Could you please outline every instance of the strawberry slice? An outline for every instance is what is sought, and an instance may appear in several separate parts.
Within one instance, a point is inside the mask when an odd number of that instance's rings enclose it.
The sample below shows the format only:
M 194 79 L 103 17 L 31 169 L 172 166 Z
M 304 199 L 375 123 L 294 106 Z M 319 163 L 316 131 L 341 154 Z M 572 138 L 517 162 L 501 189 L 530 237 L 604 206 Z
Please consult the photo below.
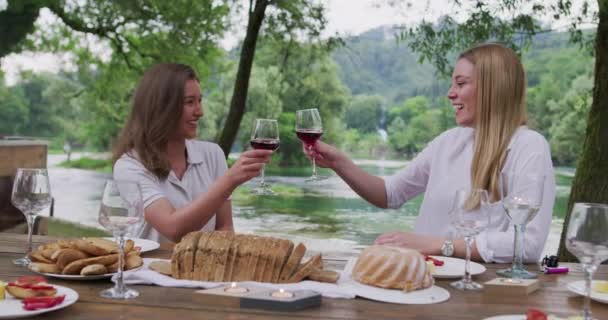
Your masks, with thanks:
M 23 276 L 17 279 L 19 280 L 15 281 L 21 284 L 33 284 L 46 283 L 48 282 L 46 278 L 39 276 Z
M 444 265 L 444 261 L 434 258 L 430 256 L 425 256 L 425 261 L 432 261 L 435 266 L 442 266 Z
M 22 300 L 23 308 L 29 311 L 40 309 L 50 308 L 60 304 L 65 300 L 65 294 L 60 296 L 54 296 L 34 297 L 26 298 Z
M 535 309 L 529 309 L 527 312 L 527 320 L 546 320 L 548 319 L 547 314 L 539 310 Z

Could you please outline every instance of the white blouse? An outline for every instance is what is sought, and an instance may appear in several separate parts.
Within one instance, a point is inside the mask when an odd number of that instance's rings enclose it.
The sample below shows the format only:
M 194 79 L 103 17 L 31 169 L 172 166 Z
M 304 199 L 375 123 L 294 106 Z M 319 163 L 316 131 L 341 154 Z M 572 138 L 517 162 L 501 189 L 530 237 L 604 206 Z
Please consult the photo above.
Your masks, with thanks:
M 414 159 L 407 166 L 385 180 L 388 204 L 389 208 L 398 208 L 408 200 L 424 192 L 424 198 L 414 228 L 415 233 L 425 234 L 442 237 L 450 237 L 450 223 L 449 214 L 456 190 L 471 188 L 470 168 L 472 163 L 474 142 L 474 129 L 458 127 L 448 130 L 437 137 Z M 545 181 L 542 205 L 536 217 L 526 226 L 524 234 L 524 262 L 535 262 L 540 259 L 549 231 L 555 197 L 555 177 L 548 143 L 542 135 L 522 125 L 515 133 L 508 147 L 508 153 L 502 172 L 545 173 Z M 487 229 L 476 237 L 476 246 L 482 258 L 487 262 L 507 263 L 513 261 L 514 229 L 499 203 L 491 205 L 491 222 Z

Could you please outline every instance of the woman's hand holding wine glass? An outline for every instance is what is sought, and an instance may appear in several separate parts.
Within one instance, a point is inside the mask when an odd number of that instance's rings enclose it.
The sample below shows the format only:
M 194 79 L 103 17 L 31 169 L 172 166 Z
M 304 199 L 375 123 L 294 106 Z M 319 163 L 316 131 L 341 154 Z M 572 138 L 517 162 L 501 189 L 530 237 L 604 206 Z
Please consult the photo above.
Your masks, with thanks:
M 317 109 L 313 107 L 313 109 L 298 110 L 296 113 L 296 126 L 295 130 L 298 137 L 304 144 L 305 148 L 310 152 L 311 152 L 315 144 L 323 134 L 323 129 L 321 117 Z M 327 178 L 328 177 L 318 176 L 316 168 L 316 155 L 311 155 L 313 170 L 312 176 L 305 181 L 319 181 Z

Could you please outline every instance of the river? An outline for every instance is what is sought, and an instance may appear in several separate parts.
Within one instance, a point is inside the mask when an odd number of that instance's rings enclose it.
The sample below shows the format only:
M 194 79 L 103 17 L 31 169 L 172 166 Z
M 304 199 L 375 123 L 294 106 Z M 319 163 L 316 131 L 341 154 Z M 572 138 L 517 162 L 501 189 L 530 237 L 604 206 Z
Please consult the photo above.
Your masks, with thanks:
M 377 235 L 384 232 L 396 230 L 410 230 L 414 223 L 421 198 L 413 199 L 398 210 L 387 210 L 379 209 L 362 200 L 339 178 L 334 176 L 313 185 L 304 181 L 306 177 L 299 177 L 280 175 L 267 175 L 267 181 L 281 187 L 302 190 L 297 196 L 250 196 L 246 191 L 259 181 L 255 179 L 244 186 L 242 191 L 235 195 L 233 201 L 233 216 L 235 229 L 240 232 L 279 236 L 303 242 L 312 250 L 333 254 L 343 253 L 357 250 L 362 245 L 371 244 Z M 97 218 L 100 198 L 104 183 L 111 175 L 88 170 L 60 168 L 56 165 L 65 159 L 65 155 L 48 155 L 48 163 L 52 192 L 55 199 L 54 216 L 58 218 L 100 228 Z M 386 161 L 362 160 L 357 163 L 376 175 L 390 174 L 407 163 L 396 161 Z M 563 223 L 562 219 L 554 218 L 545 250 L 546 254 L 554 254 L 557 250 Z M 569 188 L 561 186 L 557 193 L 567 193 Z M 83 155 L 74 153 L 73 157 L 78 157 Z

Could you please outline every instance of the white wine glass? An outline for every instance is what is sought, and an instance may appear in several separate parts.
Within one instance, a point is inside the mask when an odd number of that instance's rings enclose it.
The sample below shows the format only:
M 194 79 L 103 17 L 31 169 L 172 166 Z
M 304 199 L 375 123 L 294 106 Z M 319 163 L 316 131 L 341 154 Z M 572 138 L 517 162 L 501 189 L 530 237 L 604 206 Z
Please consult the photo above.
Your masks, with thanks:
M 451 286 L 460 290 L 470 290 L 474 291 L 483 289 L 483 285 L 477 283 L 472 280 L 469 268 L 471 252 L 471 248 L 474 237 L 486 229 L 490 222 L 490 216 L 488 208 L 488 194 L 486 190 L 480 189 L 473 189 L 469 190 L 457 190 L 452 208 L 450 214 L 452 227 L 459 235 L 464 237 L 466 254 L 464 275 L 461 280 L 451 283 Z
M 506 214 L 508 218 L 514 226 L 514 254 L 511 268 L 503 269 L 497 271 L 498 276 L 515 279 L 532 279 L 537 278 L 537 274 L 526 270 L 523 265 L 524 247 L 524 240 L 525 226 L 535 218 L 542 204 L 544 187 L 545 176 L 541 174 L 519 174 L 511 172 L 502 172 L 499 187 L 501 195 L 501 201 Z
M 28 236 L 26 253 L 24 257 L 13 261 L 14 264 L 26 266 L 31 263 L 29 256 L 32 250 L 32 234 L 36 218 L 40 211 L 50 206 L 52 200 L 51 196 L 50 183 L 47 169 L 41 168 L 18 168 L 14 179 L 11 197 L 11 203 L 25 215 L 28 228 Z
M 277 120 L 271 119 L 256 119 L 254 125 L 251 136 L 250 145 L 255 149 L 273 150 L 273 151 L 278 149 L 280 144 L 278 123 Z M 274 195 L 274 192 L 270 188 L 269 184 L 265 180 L 265 163 L 262 168 L 260 184 L 252 190 L 252 193 L 260 195 Z
M 99 223 L 113 234 L 118 243 L 118 247 L 119 251 L 118 256 L 118 269 L 115 287 L 100 292 L 100 296 L 107 298 L 122 299 L 128 299 L 137 297 L 140 293 L 135 290 L 126 287 L 123 282 L 124 250 L 125 237 L 135 228 L 138 226 L 143 217 L 143 204 L 141 188 L 138 183 L 131 181 L 108 180 L 105 185 L 101 201 L 99 212 Z
M 593 319 L 590 308 L 591 287 L 593 275 L 599 264 L 608 259 L 608 205 L 604 204 L 588 203 L 575 203 L 572 210 L 566 233 L 566 247 L 573 255 L 577 257 L 581 264 L 585 274 L 585 300 L 583 310 L 583 319 L 588 320 Z
M 298 110 L 296 113 L 296 118 L 295 129 L 297 137 L 303 142 L 306 149 L 311 150 L 316 142 L 323 134 L 323 127 L 321 117 L 317 108 L 312 109 Z M 315 158 L 312 156 L 312 165 L 313 169 L 312 176 L 305 180 L 307 182 L 311 181 L 313 182 L 328 178 L 317 174 Z

